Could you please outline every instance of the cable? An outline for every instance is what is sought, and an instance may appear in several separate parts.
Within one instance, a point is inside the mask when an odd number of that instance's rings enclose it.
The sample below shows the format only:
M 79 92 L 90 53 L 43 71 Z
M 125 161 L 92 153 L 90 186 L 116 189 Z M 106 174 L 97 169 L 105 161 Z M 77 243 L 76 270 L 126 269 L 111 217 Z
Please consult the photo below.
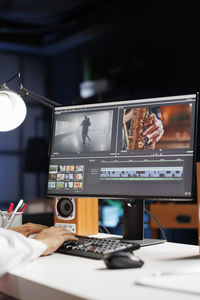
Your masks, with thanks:
M 145 208 L 144 207 L 144 212 L 145 212 L 153 218 L 156 222 L 157 223 L 162 234 L 165 241 L 166 240 L 167 242 L 167 238 L 161 225 L 157 219 L 150 211 Z M 103 231 L 100 227 L 101 226 L 102 226 L 104 230 L 105 230 L 107 234 L 111 234 L 110 233 L 107 228 L 103 225 L 103 223 L 99 221 L 100 226 L 99 227 L 99 230 L 102 234 L 103 232 Z
M 144 207 L 144 212 L 145 212 L 149 215 L 155 220 L 158 225 L 163 236 L 166 241 L 167 241 L 167 238 L 161 225 L 157 219 L 150 211 L 145 208 Z
M 99 232 L 102 233 L 104 232 L 102 230 L 99 225 L 98 229 L 99 227 Z
M 106 227 L 105 227 L 101 221 L 99 221 L 100 225 L 101 226 L 102 226 L 106 233 L 109 234 L 110 234 L 110 233 Z M 102 229 L 101 232 L 103 233 Z M 99 228 L 100 230 L 100 227 Z

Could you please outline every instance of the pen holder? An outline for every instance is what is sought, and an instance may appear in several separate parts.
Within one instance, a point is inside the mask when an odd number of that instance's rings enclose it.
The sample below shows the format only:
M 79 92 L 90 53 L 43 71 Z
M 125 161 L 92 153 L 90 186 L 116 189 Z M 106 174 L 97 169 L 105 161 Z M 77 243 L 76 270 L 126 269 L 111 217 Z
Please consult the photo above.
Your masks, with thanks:
M 5 228 L 7 225 L 13 213 L 9 213 L 6 211 L 0 211 L 0 226 L 1 228 Z M 15 213 L 15 214 L 12 220 L 12 221 L 7 228 L 15 227 L 18 226 L 22 225 L 22 216 L 23 212 L 19 212 Z

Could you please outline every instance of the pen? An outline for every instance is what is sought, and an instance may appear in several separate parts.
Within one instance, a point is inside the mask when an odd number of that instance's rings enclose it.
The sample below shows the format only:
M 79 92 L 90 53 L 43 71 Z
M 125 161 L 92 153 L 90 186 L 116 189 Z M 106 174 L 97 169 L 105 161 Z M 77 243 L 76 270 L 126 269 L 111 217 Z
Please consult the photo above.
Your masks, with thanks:
M 23 202 L 22 198 L 18 203 L 9 220 L 5 227 L 6 229 L 10 226 L 8 225 L 11 225 L 12 221 L 16 214 L 18 210 L 21 206 Z
M 24 204 L 23 202 L 19 208 L 18 208 L 17 212 L 21 212 L 20 211 L 24 205 Z
M 11 202 L 8 209 L 8 213 L 14 212 L 13 211 L 14 204 Z
M 23 212 L 24 210 L 27 206 L 27 204 L 25 202 L 21 208 L 20 208 L 18 212 Z

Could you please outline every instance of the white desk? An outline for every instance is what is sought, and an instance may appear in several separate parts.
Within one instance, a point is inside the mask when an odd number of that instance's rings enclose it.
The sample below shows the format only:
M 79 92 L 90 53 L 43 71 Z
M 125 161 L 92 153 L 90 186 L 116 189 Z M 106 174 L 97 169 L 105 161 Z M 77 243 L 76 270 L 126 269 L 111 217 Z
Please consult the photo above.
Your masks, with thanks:
M 135 285 L 134 280 L 140 276 L 149 274 L 156 271 L 170 271 L 198 265 L 200 270 L 200 259 L 195 258 L 189 259 L 183 259 L 186 257 L 194 256 L 199 254 L 199 247 L 172 243 L 166 243 L 153 246 L 144 247 L 136 251 L 135 254 L 145 261 L 144 267 L 137 269 L 115 270 L 107 270 L 103 261 L 76 257 L 60 254 L 53 254 L 47 257 L 41 257 L 35 261 L 19 267 L 14 270 L 0 279 L 0 290 L 8 294 L 21 299 L 32 300 L 48 299 L 49 300 L 78 300 L 82 299 L 99 300 L 129 300 L 138 299 L 167 300 L 171 299 L 182 300 L 186 300 L 199 299 L 199 295 L 171 291 Z

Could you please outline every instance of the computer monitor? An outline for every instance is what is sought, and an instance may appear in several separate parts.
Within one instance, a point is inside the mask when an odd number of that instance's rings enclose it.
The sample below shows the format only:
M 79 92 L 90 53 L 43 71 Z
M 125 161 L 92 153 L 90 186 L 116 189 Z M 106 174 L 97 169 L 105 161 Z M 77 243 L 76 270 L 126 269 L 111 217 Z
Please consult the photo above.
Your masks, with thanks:
M 130 240 L 143 240 L 143 226 L 144 200 L 166 200 L 175 201 L 192 200 L 194 196 L 195 152 L 195 144 L 198 94 L 143 99 L 126 100 L 113 102 L 56 107 L 53 116 L 53 121 L 51 143 L 48 188 L 48 197 L 96 197 L 101 198 L 124 199 L 123 238 Z

